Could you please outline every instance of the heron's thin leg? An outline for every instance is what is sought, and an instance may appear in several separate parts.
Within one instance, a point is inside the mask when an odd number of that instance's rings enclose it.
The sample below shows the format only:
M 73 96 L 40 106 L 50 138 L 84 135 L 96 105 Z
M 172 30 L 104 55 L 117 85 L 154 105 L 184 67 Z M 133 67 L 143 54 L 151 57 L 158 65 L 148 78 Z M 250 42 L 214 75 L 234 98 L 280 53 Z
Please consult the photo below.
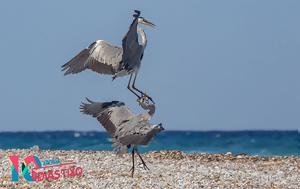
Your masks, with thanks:
M 136 152 L 138 155 L 140 159 L 141 160 L 145 170 L 147 169 L 150 170 L 147 166 L 146 164 L 137 150 L 136 151 Z
M 134 148 L 133 146 L 132 153 L 132 165 L 131 172 L 132 170 L 131 175 L 133 179 L 134 169 Z
M 132 85 L 132 88 L 137 91 L 141 93 L 142 94 L 146 94 L 144 92 L 135 87 L 135 83 L 137 76 L 137 72 L 134 72 L 135 75 L 134 78 Z
M 139 98 L 141 98 L 135 91 L 131 89 L 130 85 L 133 73 L 130 75 L 130 77 L 127 88 L 134 94 Z
M 146 96 L 154 103 L 153 99 L 151 99 L 153 98 L 147 95 L 147 94 L 135 87 L 135 83 L 137 76 L 137 72 L 135 72 L 135 76 L 132 84 L 132 88 L 137 91 L 141 93 L 141 94 Z

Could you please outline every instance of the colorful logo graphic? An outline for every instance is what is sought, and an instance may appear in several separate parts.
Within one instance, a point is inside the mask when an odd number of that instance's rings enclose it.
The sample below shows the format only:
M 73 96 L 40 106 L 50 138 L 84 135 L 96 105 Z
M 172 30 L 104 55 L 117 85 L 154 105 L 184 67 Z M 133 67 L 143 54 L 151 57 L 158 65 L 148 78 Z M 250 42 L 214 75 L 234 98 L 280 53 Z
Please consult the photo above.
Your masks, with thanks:
M 76 164 L 75 162 L 71 162 L 61 163 L 59 159 L 46 160 L 42 161 L 36 156 L 31 155 L 26 157 L 25 157 L 22 163 L 22 168 L 21 172 L 26 181 L 30 181 L 41 182 L 46 180 L 49 181 L 57 180 L 57 179 L 69 177 L 81 177 L 83 174 L 83 168 L 77 165 Z M 19 165 L 20 159 L 18 155 L 13 155 L 8 157 L 12 165 L 12 169 L 11 176 L 12 181 L 19 181 L 19 176 L 20 178 L 19 171 Z

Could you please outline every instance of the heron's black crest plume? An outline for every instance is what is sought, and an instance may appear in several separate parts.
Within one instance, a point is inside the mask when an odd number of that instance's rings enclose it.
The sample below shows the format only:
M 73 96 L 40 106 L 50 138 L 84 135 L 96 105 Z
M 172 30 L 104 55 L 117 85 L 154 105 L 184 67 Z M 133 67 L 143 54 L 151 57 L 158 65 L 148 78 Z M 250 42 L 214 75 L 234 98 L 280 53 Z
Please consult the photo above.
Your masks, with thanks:
M 132 16 L 134 17 L 139 17 L 141 13 L 142 12 L 138 10 L 134 10 L 135 13 L 137 13 Z

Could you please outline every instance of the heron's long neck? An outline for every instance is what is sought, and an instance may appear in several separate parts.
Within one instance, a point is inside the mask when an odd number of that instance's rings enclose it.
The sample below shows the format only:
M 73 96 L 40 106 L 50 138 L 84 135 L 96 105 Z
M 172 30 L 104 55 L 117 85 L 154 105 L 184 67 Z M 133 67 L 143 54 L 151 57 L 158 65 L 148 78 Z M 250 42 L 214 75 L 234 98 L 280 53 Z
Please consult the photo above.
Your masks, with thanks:
M 144 30 L 138 27 L 137 30 L 138 34 L 139 33 L 141 37 L 141 44 L 145 49 L 147 45 L 147 38 L 145 33 Z
M 147 108 L 149 109 L 148 114 L 152 117 L 154 115 L 155 111 L 155 106 L 153 105 L 151 105 Z
M 148 109 L 148 112 L 146 113 L 139 114 L 142 115 L 143 118 L 147 120 L 150 120 L 153 115 L 154 115 L 155 111 L 155 106 L 154 105 L 150 105 L 145 109 Z

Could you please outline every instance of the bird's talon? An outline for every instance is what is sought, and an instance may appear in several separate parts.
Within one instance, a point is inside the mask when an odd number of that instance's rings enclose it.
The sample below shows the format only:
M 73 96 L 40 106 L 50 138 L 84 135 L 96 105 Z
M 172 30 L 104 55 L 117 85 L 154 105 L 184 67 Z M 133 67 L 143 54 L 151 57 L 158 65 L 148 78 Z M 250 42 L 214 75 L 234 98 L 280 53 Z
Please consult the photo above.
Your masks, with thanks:
M 133 179 L 134 172 L 134 168 L 132 166 L 131 169 L 128 171 L 131 172 L 131 176 Z
M 146 170 L 150 170 L 147 166 L 147 165 L 143 163 L 139 163 L 138 166 L 143 165 L 143 169 Z
M 155 104 L 154 100 L 151 98 L 153 97 L 151 97 L 145 93 L 142 93 L 142 97 L 140 98 L 145 98 L 146 96 L 146 100 L 151 100 L 152 103 Z
M 150 97 L 148 97 L 151 101 L 154 105 L 155 104 L 154 100 Z

